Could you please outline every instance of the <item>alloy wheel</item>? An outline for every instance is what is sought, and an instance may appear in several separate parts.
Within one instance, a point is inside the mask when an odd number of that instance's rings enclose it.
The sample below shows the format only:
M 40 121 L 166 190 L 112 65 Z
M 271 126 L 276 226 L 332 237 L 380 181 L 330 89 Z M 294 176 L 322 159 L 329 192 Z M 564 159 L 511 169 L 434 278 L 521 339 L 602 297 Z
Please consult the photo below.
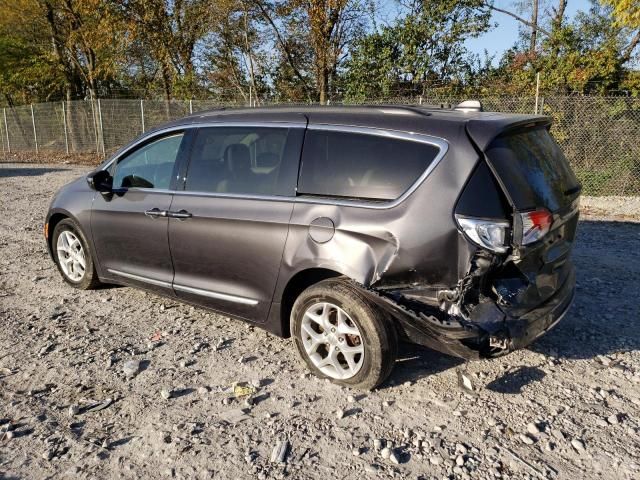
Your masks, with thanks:
M 343 380 L 351 378 L 359 372 L 363 364 L 365 352 L 362 336 L 356 324 L 344 310 L 335 304 L 324 302 L 319 302 L 309 307 L 304 314 L 301 325 L 301 337 L 306 354 L 314 365 L 324 374 L 332 378 Z
M 63 230 L 58 237 L 57 242 L 57 250 L 58 262 L 62 271 L 67 278 L 74 282 L 80 282 L 85 274 L 86 266 L 85 253 L 79 238 L 72 232 L 68 230 Z

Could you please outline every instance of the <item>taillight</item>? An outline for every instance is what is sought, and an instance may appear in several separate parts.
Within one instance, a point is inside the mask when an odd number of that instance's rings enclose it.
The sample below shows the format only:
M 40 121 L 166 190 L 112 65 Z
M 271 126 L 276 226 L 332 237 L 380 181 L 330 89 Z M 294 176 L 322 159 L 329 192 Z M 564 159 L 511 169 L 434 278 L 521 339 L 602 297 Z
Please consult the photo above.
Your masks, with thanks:
M 477 245 L 499 253 L 505 252 L 507 248 L 506 242 L 509 223 L 504 221 L 479 219 L 478 218 L 466 217 L 456 215 L 456 219 L 459 225 L 468 238 Z
M 522 244 L 525 245 L 533 243 L 544 237 L 550 230 L 553 220 L 551 213 L 545 209 L 539 209 L 531 212 L 519 213 L 522 229 Z

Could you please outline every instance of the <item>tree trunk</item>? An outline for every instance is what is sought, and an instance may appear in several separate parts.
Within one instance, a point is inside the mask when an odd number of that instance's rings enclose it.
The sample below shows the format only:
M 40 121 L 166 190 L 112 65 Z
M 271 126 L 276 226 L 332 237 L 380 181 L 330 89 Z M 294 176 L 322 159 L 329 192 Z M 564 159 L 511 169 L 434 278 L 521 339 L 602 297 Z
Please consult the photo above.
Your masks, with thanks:
M 531 31 L 530 46 L 530 53 L 535 53 L 537 44 L 537 36 L 538 20 L 539 0 L 533 0 L 532 7 Z
M 559 54 L 560 46 L 557 37 L 558 32 L 562 27 L 564 19 L 564 15 L 568 0 L 558 0 L 558 8 L 554 10 L 556 11 L 552 20 L 551 36 L 551 54 L 553 58 L 557 58 Z
M 170 118 L 170 104 L 172 92 L 171 91 L 171 74 L 169 65 L 163 60 L 162 69 L 162 77 L 165 96 L 165 109 L 166 119 L 169 120 Z
M 326 105 L 327 99 L 329 72 L 327 67 L 324 61 L 319 70 L 318 81 L 318 85 L 319 101 L 321 105 Z
M 251 48 L 248 37 L 249 23 L 248 16 L 248 12 L 245 7 L 244 12 L 244 36 L 246 52 L 248 57 L 249 63 L 249 68 L 250 80 L 256 101 L 255 104 L 259 100 L 255 80 L 254 64 L 252 55 Z M 250 96 L 249 101 L 250 106 L 252 101 Z
M 67 86 L 66 93 L 66 113 L 67 133 L 70 146 L 70 152 L 78 152 L 78 131 L 76 119 L 77 119 L 77 115 L 74 115 L 75 108 L 72 101 L 73 95 L 71 88 Z

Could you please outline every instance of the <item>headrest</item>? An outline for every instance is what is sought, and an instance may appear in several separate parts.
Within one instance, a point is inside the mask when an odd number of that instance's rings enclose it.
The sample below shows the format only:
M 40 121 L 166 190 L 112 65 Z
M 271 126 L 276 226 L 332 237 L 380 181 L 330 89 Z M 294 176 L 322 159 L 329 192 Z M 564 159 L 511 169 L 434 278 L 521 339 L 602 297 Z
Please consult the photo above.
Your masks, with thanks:
M 225 150 L 224 159 L 228 169 L 231 173 L 236 174 L 246 172 L 251 170 L 251 163 L 250 150 L 246 145 L 237 143 L 229 145 Z

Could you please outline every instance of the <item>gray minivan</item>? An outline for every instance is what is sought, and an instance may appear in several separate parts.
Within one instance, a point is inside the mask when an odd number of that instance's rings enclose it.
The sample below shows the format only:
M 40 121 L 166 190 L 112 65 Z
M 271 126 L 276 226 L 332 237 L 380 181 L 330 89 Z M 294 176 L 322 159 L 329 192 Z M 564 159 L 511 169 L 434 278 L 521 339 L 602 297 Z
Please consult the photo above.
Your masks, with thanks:
M 577 227 L 580 185 L 551 134 L 549 117 L 482 112 L 474 108 L 452 109 L 392 106 L 265 108 L 209 111 L 184 118 L 148 132 L 123 148 L 88 175 L 65 186 L 54 196 L 45 223 L 46 244 L 66 283 L 86 290 L 102 283 L 136 286 L 254 323 L 279 336 L 292 336 L 304 361 L 315 374 L 344 385 L 368 389 L 378 386 L 390 374 L 402 339 L 466 359 L 494 357 L 525 346 L 555 325 L 569 309 L 575 291 L 575 274 L 570 256 Z

